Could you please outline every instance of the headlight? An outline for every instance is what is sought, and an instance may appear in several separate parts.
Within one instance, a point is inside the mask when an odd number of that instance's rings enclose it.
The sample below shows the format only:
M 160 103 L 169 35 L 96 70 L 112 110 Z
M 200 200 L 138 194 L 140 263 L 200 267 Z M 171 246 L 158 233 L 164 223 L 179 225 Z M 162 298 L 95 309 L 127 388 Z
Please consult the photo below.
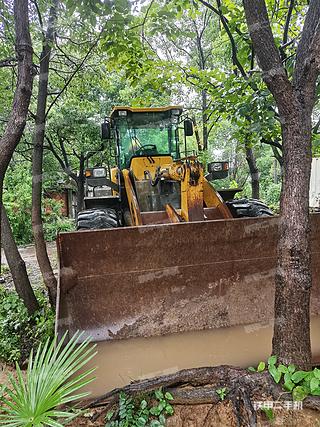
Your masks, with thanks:
M 98 178 L 106 177 L 106 169 L 104 168 L 94 168 L 93 171 L 93 177 Z
M 212 170 L 216 172 L 219 171 L 223 170 L 223 166 L 222 163 L 216 163 L 212 165 Z
M 229 163 L 227 162 L 212 162 L 208 164 L 208 171 L 209 173 L 222 172 L 228 172 L 229 168 Z

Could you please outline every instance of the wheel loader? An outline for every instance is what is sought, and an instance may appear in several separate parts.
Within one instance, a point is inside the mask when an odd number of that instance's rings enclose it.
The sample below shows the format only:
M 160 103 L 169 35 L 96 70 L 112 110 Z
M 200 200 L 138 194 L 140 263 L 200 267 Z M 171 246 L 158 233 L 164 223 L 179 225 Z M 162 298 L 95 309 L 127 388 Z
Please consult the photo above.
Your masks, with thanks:
M 233 199 L 236 190 L 216 191 L 211 181 L 227 177 L 229 162 L 211 162 L 206 173 L 197 156 L 189 147 L 188 139 L 193 135 L 193 124 L 190 119 L 184 118 L 182 106 L 172 106 L 157 108 L 135 108 L 118 106 L 113 108 L 110 116 L 102 125 L 102 137 L 111 151 L 114 159 L 114 166 L 109 168 L 110 160 L 86 169 L 86 196 L 84 200 L 84 209 L 77 215 L 77 231 L 58 235 L 59 273 L 58 330 L 61 334 L 67 329 L 71 332 L 83 330 L 97 341 L 113 337 L 118 327 L 114 316 L 131 320 L 132 314 L 125 299 L 115 313 L 112 308 L 113 304 L 122 300 L 118 293 L 132 297 L 141 283 L 153 284 L 163 277 L 161 286 L 173 286 L 177 283 L 176 270 L 180 281 L 189 280 L 182 265 L 201 264 L 202 250 L 194 252 L 191 242 L 193 236 L 205 245 L 208 239 L 219 238 L 219 231 L 229 222 L 241 217 L 271 217 L 272 213 L 267 206 L 257 200 Z M 207 224 L 208 230 L 207 235 L 201 237 L 202 224 Z M 166 263 L 164 254 L 167 250 L 174 257 Z M 142 302 L 138 311 L 146 312 Z M 179 246 L 184 255 L 178 263 L 177 257 L 181 256 Z M 145 295 L 139 293 L 141 302 Z M 190 229 L 183 228 L 190 223 Z M 159 255 L 152 258 L 152 252 Z M 149 308 L 155 303 L 154 299 Z
M 77 219 L 77 230 L 109 228 L 123 226 L 138 226 L 152 224 L 188 222 L 212 219 L 226 219 L 235 217 L 272 215 L 271 211 L 261 202 L 254 200 L 230 200 L 238 190 L 225 190 L 218 193 L 211 184 L 209 180 L 225 178 L 228 173 L 228 162 L 213 162 L 208 165 L 208 172 L 205 176 L 203 167 L 195 154 L 188 150 L 187 138 L 193 135 L 193 122 L 187 118 L 182 120 L 183 109 L 177 105 L 163 108 L 144 108 L 114 107 L 109 120 L 102 124 L 102 138 L 109 141 L 116 150 L 116 166 L 112 168 L 100 166 L 86 169 L 86 185 L 85 210 L 79 213 Z M 184 132 L 184 144 L 179 143 L 179 130 Z

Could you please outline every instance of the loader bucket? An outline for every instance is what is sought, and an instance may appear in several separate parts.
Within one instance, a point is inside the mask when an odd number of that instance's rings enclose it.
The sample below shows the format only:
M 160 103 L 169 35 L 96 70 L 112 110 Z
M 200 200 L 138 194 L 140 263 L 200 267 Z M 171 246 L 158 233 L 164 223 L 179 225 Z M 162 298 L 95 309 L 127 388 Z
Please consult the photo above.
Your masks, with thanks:
M 270 218 L 236 219 L 172 224 L 165 224 L 81 232 L 61 233 L 58 238 L 58 251 L 60 263 L 57 318 L 57 327 L 59 335 L 67 331 L 72 334 L 79 330 L 83 331 L 95 341 L 113 341 L 133 338 L 152 337 L 192 331 L 212 330 L 217 328 L 268 323 L 272 322 L 273 314 L 278 217 Z M 311 315 L 320 315 L 320 215 L 314 214 L 312 218 L 313 283 L 311 307 Z

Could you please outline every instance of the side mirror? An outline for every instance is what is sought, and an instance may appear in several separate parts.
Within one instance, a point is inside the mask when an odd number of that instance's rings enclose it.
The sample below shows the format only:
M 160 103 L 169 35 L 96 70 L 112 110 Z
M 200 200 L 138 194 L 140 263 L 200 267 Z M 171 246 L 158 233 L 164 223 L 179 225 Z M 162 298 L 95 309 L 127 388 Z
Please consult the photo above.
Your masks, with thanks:
M 101 124 L 101 139 L 104 140 L 110 140 L 111 138 L 111 127 L 110 122 L 105 122 Z
M 185 136 L 193 136 L 193 121 L 190 119 L 185 119 L 184 122 L 184 130 Z

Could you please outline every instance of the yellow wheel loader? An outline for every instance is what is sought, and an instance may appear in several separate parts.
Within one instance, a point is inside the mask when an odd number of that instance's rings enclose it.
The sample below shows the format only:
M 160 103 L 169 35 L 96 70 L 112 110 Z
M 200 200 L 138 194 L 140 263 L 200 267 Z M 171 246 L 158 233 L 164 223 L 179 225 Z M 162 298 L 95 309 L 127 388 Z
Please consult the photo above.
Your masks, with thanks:
M 122 337 L 119 329 L 136 319 L 142 323 L 135 332 L 130 332 L 129 336 L 139 336 L 143 328 L 143 337 L 153 333 L 148 319 L 157 304 L 154 286 L 160 294 L 167 288 L 172 292 L 191 280 L 188 270 L 192 265 L 198 267 L 204 263 L 205 275 L 202 279 L 202 286 L 207 286 L 218 275 L 210 264 L 218 259 L 219 239 L 227 239 L 232 246 L 232 237 L 223 235 L 223 228 L 238 217 L 272 217 L 272 212 L 260 201 L 243 199 L 233 200 L 236 190 L 216 191 L 210 181 L 227 177 L 229 162 L 214 162 L 209 164 L 207 174 L 196 155 L 188 150 L 188 139 L 194 133 L 191 119 L 183 119 L 183 109 L 177 105 L 159 108 L 114 107 L 109 119 L 102 124 L 102 139 L 108 141 L 114 156 L 114 167 L 107 167 L 102 164 L 85 169 L 86 187 L 83 211 L 79 212 L 77 218 L 77 232 L 62 233 L 58 236 L 59 272 L 59 291 L 57 327 L 59 332 L 83 330 L 97 341 Z M 213 253 L 206 260 L 205 247 L 212 244 Z M 172 324 L 168 329 L 180 330 L 185 327 Z M 153 288 L 151 301 L 145 296 Z M 179 134 L 183 135 L 183 140 L 179 141 Z M 198 297 L 202 296 L 200 289 Z
M 85 198 L 85 210 L 77 215 L 77 230 L 108 228 L 122 226 L 138 226 L 152 224 L 187 222 L 248 216 L 259 216 L 272 215 L 271 211 L 259 201 L 239 200 L 228 201 L 236 192 L 231 190 L 218 193 L 206 178 L 217 179 L 226 177 L 228 172 L 228 162 L 214 162 L 209 165 L 207 177 L 199 160 L 188 151 L 186 138 L 193 135 L 193 125 L 190 119 L 181 120 L 182 108 L 175 106 L 160 108 L 142 108 L 114 107 L 109 120 L 102 125 L 102 139 L 111 140 L 116 150 L 117 166 L 111 169 L 102 167 L 90 168 L 86 169 L 86 187 L 91 189 L 90 195 Z M 183 158 L 181 154 L 181 145 L 179 139 L 179 126 L 184 130 L 184 147 Z

